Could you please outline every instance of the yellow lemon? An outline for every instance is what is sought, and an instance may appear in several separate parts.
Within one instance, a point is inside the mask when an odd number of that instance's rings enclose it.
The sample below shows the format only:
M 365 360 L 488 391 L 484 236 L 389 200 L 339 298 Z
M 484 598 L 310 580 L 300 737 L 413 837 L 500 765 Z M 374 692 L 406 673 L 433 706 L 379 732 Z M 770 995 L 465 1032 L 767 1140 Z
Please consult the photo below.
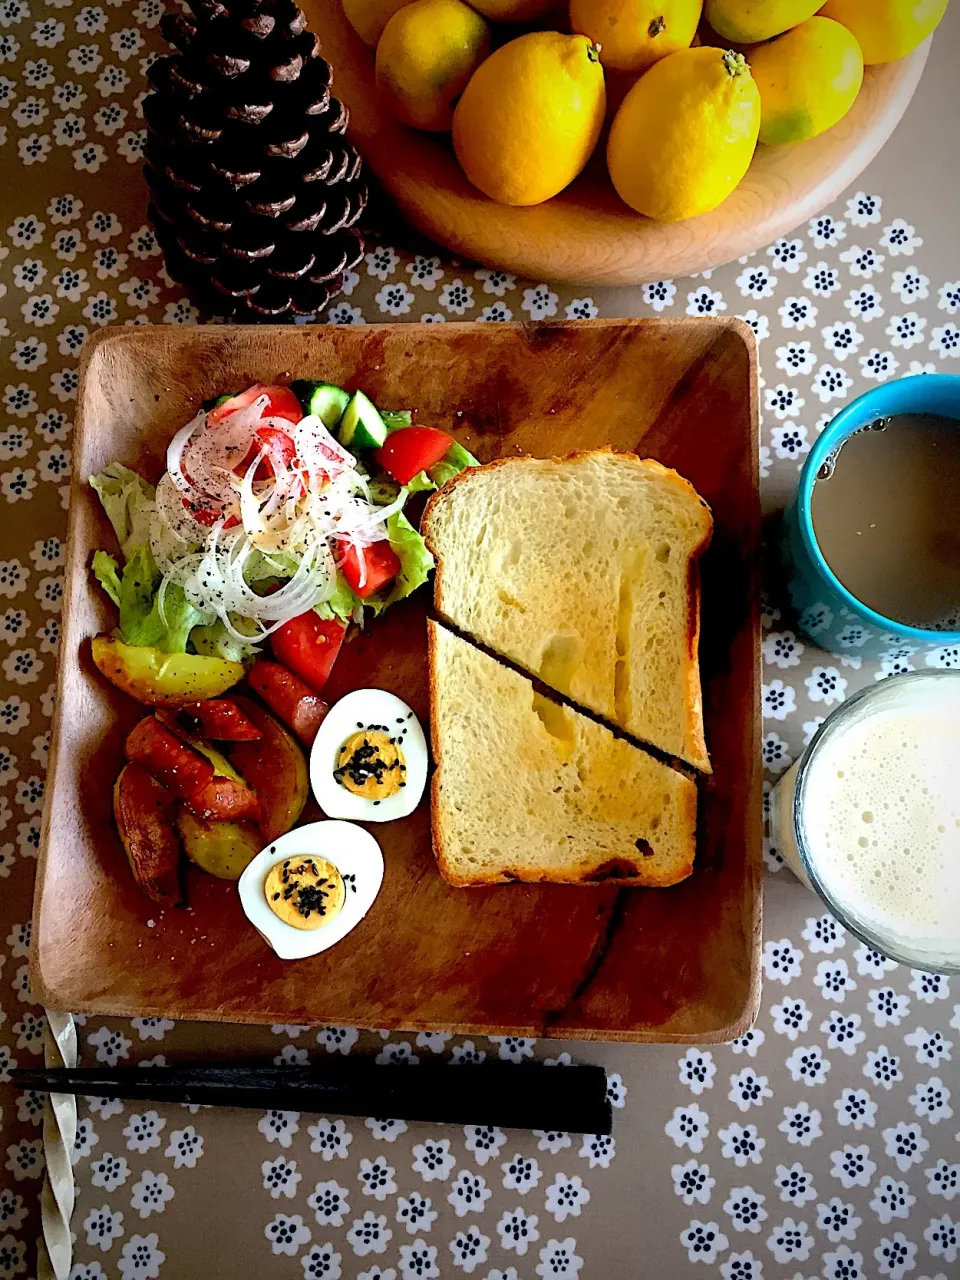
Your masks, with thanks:
M 557 4 L 557 0 L 477 0 L 472 6 L 492 20 L 498 22 L 527 22 L 541 17 Z
M 737 43 L 746 44 L 767 40 L 810 18 L 821 6 L 824 0 L 705 0 L 704 10 L 707 21 L 723 39 Z
M 366 44 L 376 46 L 389 19 L 401 8 L 412 0 L 341 0 L 344 13 L 351 25 Z
M 536 31 L 520 37 L 501 47 L 479 66 L 464 91 L 454 113 L 453 136 L 454 150 L 470 182 L 499 203 L 520 206 L 537 204 L 557 194 L 575 178 L 587 162 L 597 142 L 604 121 L 605 101 L 604 77 L 596 49 L 585 36 Z
M 615 188 L 625 202 L 639 212 L 663 221 L 675 221 L 712 211 L 734 190 L 748 169 L 756 145 L 760 121 L 760 95 L 743 55 L 709 46 L 679 51 L 656 63 L 629 92 L 613 122 L 607 149 L 608 168 Z
M 748 52 L 749 64 L 760 94 L 761 106 L 760 142 L 775 145 L 800 141 L 814 137 L 836 124 L 846 113 L 855 101 L 863 80 L 863 59 L 857 40 L 847 29 L 831 19 L 815 16 L 772 41 L 757 46 Z
M 376 60 L 376 81 L 382 96 L 399 119 L 413 127 L 429 131 L 446 131 L 452 126 L 454 100 L 460 95 L 475 70 L 490 51 L 490 34 L 485 20 L 460 0 L 413 0 L 389 19 L 377 47 Z
M 689 47 L 696 33 L 702 9 L 702 0 L 570 0 L 570 21 L 572 30 L 587 36 L 601 48 L 601 61 L 604 67 L 624 71 L 640 72 L 670 53 Z
M 910 53 L 935 30 L 946 11 L 948 0 L 827 0 L 820 11 L 822 16 L 832 18 L 849 28 L 860 44 L 865 64 L 870 65 L 896 60 Z

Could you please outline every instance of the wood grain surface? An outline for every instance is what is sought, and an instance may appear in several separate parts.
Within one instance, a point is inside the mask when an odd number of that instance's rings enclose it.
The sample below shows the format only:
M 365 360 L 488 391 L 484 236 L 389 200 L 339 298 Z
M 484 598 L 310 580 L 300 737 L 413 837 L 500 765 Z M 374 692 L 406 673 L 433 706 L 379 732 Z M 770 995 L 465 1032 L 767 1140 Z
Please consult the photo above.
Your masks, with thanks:
M 754 1017 L 759 993 L 761 783 L 759 742 L 758 427 L 755 353 L 751 331 L 738 320 L 691 319 L 507 325 L 131 328 L 104 331 L 86 347 L 76 431 L 57 709 L 38 877 L 31 982 L 38 1000 L 72 1011 L 263 1023 L 366 1026 L 625 1040 L 718 1041 L 737 1036 Z M 85 477 L 116 459 L 158 478 L 169 438 L 205 397 L 278 377 L 313 377 L 364 388 L 382 407 L 414 407 L 418 421 L 451 430 L 484 461 L 521 451 L 546 456 L 604 444 L 648 454 L 686 474 L 713 507 L 716 534 L 703 564 L 702 666 L 706 732 L 715 774 L 701 783 L 697 860 L 693 877 L 670 891 L 518 885 L 458 892 L 443 883 L 432 859 L 426 798 L 411 818 L 373 828 L 387 860 L 383 891 L 362 924 L 333 950 L 297 963 L 279 961 L 245 921 L 234 886 L 187 868 L 188 908 L 162 911 L 138 894 L 111 820 L 111 787 L 122 761 L 122 740 L 143 711 L 106 683 L 91 665 L 89 637 L 116 624 L 112 608 L 89 578 L 92 552 L 115 542 Z M 427 723 L 425 620 L 431 593 L 422 590 L 344 647 L 329 686 L 331 699 L 363 684 L 400 694 Z
M 820 211 L 853 182 L 889 138 L 913 96 L 929 52 L 929 40 L 902 61 L 866 68 L 863 88 L 853 108 L 841 122 L 817 138 L 793 146 L 759 147 L 747 176 L 733 194 L 713 213 L 669 225 L 637 215 L 618 199 L 606 173 L 603 137 L 587 169 L 570 188 L 540 206 L 516 209 L 495 203 L 471 186 L 460 169 L 447 136 L 420 133 L 399 123 L 381 100 L 375 84 L 373 52 L 360 39 L 346 20 L 339 0 L 302 0 L 302 5 L 334 71 L 334 93 L 350 108 L 350 135 L 399 211 L 419 230 L 464 257 L 527 276 L 596 286 L 640 283 L 686 275 L 713 268 L 751 252 L 789 232 Z

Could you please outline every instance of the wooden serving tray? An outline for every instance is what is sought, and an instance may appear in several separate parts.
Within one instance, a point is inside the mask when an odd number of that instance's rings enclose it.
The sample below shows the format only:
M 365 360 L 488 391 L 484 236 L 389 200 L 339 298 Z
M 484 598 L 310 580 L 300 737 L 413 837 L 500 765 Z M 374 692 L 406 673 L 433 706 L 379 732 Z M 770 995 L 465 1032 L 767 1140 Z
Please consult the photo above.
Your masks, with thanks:
M 592 286 L 638 284 L 714 268 L 771 243 L 821 211 L 862 172 L 892 134 L 914 94 L 929 53 L 930 39 L 901 61 L 866 68 L 863 87 L 852 109 L 836 126 L 814 139 L 790 146 L 759 146 L 748 174 L 733 194 L 713 212 L 678 223 L 659 223 L 633 212 L 618 197 L 605 170 L 605 133 L 585 171 L 568 189 L 537 207 L 513 208 L 495 203 L 469 184 L 454 156 L 448 136 L 422 133 L 402 125 L 382 101 L 375 84 L 374 52 L 361 41 L 345 17 L 340 0 L 300 0 L 312 27 L 321 38 L 322 52 L 334 68 L 334 92 L 350 109 L 349 135 L 403 215 L 421 231 L 459 255 L 536 279 L 561 280 Z
M 756 1015 L 759 980 L 761 811 L 758 580 L 758 416 L 753 335 L 736 319 L 517 324 L 476 324 L 289 327 L 122 328 L 99 334 L 85 349 L 76 432 L 57 708 L 34 913 L 33 992 L 45 1005 L 80 1012 L 281 1024 L 332 1024 L 639 1041 L 722 1041 L 738 1035 Z M 716 773 L 702 783 L 697 862 L 692 878 L 672 890 L 514 886 L 457 891 L 440 880 L 431 852 L 427 798 L 409 819 L 373 828 L 387 860 L 384 888 L 364 922 L 338 946 L 306 961 L 282 962 L 266 947 L 242 914 L 235 886 L 188 869 L 189 909 L 160 910 L 137 891 L 111 820 L 111 791 L 126 734 L 144 711 L 106 683 L 91 664 L 88 637 L 115 624 L 114 611 L 88 575 L 92 552 L 114 540 L 85 477 L 115 459 L 159 477 L 167 442 L 205 397 L 279 377 L 321 378 L 365 390 L 382 406 L 415 408 L 418 421 L 451 430 L 483 460 L 520 452 L 549 455 L 602 444 L 649 454 L 686 475 L 713 507 L 717 531 L 703 565 L 702 663 L 706 733 Z M 431 600 L 428 588 L 389 612 L 343 650 L 330 685 L 331 699 L 362 684 L 392 689 L 428 721 L 424 622 Z

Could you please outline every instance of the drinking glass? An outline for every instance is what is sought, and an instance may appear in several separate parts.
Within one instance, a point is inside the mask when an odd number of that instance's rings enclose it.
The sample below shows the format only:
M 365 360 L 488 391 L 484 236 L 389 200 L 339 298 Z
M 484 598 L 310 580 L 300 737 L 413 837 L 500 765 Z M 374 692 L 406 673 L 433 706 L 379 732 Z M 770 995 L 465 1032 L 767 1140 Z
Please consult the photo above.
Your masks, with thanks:
M 842 756 L 842 733 L 855 726 L 868 728 L 893 712 L 921 717 L 921 723 L 935 733 L 938 720 L 942 724 L 946 715 L 954 725 L 960 717 L 960 670 L 916 671 L 889 678 L 860 691 L 836 709 L 820 727 L 804 753 L 779 780 L 771 797 L 771 842 L 797 877 L 818 895 L 843 926 L 879 952 L 896 961 L 919 969 L 949 973 L 960 973 L 960 911 L 931 934 L 924 934 L 917 921 L 911 923 L 906 906 L 899 925 L 889 918 L 890 910 L 870 911 L 855 905 L 841 886 L 840 858 L 856 858 L 858 852 L 851 835 L 852 848 L 820 847 L 809 831 L 811 810 L 817 800 L 816 767 L 828 745 L 835 745 Z M 948 885 L 960 886 L 960 826 L 955 816 L 944 814 Z M 960 785 L 960 734 L 954 735 L 950 744 L 948 731 L 945 748 L 953 754 L 944 764 Z M 901 850 L 889 849 L 889 858 L 900 858 L 905 885 L 919 870 Z M 955 801 L 943 796 L 944 809 Z M 912 785 L 904 774 L 903 786 Z

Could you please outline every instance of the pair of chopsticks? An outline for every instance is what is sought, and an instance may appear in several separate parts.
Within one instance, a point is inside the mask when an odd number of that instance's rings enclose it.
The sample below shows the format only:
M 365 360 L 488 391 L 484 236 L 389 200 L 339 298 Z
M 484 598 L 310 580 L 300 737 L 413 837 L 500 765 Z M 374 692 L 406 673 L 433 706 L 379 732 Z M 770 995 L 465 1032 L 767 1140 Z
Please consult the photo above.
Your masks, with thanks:
M 498 1061 L 456 1066 L 443 1062 L 382 1066 L 360 1056 L 311 1066 L 187 1066 L 105 1069 L 92 1068 L 18 1069 L 10 1072 L 11 1083 L 17 1088 L 118 1099 L 329 1113 L 349 1116 L 607 1135 L 612 1131 L 612 1110 L 606 1095 L 606 1074 L 600 1065 L 548 1066 L 536 1063 L 518 1065 Z

